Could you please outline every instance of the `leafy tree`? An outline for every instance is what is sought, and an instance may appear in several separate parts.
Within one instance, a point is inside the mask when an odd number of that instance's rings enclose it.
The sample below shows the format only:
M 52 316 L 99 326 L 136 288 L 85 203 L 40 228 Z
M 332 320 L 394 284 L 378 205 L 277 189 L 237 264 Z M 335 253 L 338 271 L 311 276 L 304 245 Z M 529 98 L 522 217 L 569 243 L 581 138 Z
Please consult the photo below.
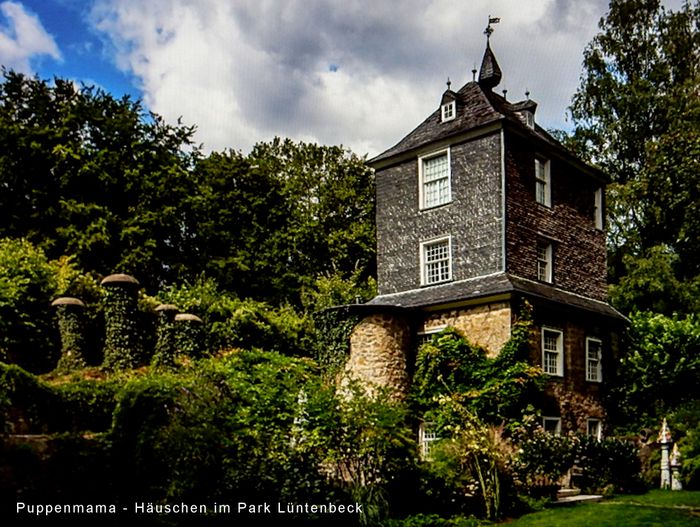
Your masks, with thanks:
M 655 259 L 661 251 L 674 255 L 673 274 L 678 283 L 696 282 L 700 272 L 698 206 L 700 202 L 700 60 L 700 2 L 685 2 L 678 12 L 666 11 L 657 0 L 612 0 L 606 17 L 600 21 L 601 32 L 591 41 L 584 54 L 584 70 L 579 88 L 574 97 L 571 110 L 575 126 L 573 141 L 583 155 L 603 168 L 612 178 L 608 196 L 611 255 L 610 262 L 613 279 L 617 281 L 641 266 L 651 267 L 654 263 L 642 264 L 641 260 Z M 627 306 L 639 309 L 662 308 L 669 314 L 674 310 L 691 311 L 698 305 L 667 300 L 662 307 L 650 295 L 633 288 L 625 293 Z
M 188 168 L 197 151 L 191 148 L 192 127 L 167 125 L 158 115 L 146 113 L 139 102 L 131 101 L 128 96 L 117 99 L 101 90 L 84 86 L 79 88 L 71 81 L 56 78 L 52 83 L 3 69 L 4 80 L 0 85 L 0 228 L 0 236 L 25 237 L 45 250 L 50 259 L 72 254 L 80 268 L 102 274 L 118 271 L 136 274 L 149 286 L 184 272 L 182 265 L 191 234 L 179 204 L 194 191 L 193 182 Z
M 617 374 L 617 385 L 613 394 L 619 414 L 617 417 L 618 423 L 647 416 L 656 422 L 656 417 L 684 403 L 696 398 L 696 392 L 691 388 L 700 384 L 700 321 L 696 315 L 668 317 L 661 314 L 651 313 L 637 313 L 631 316 L 632 326 L 628 353 L 621 359 Z
M 235 292 L 241 296 L 262 299 L 276 298 L 279 290 L 284 288 L 289 272 L 281 255 L 285 253 L 283 236 L 289 205 L 284 198 L 283 183 L 272 173 L 255 166 L 242 154 L 231 151 L 222 153 L 214 152 L 198 161 L 194 172 L 198 182 L 197 192 L 187 199 L 196 245 L 196 262 L 190 262 L 193 268 L 199 267 L 205 274 L 214 278 L 224 289 Z
M 360 285 L 375 273 L 374 181 L 372 171 L 364 164 L 364 160 L 339 146 L 331 147 L 305 143 L 295 143 L 288 139 L 275 138 L 272 142 L 256 144 L 247 160 L 260 172 L 275 180 L 280 186 L 285 199 L 286 222 L 279 236 L 275 253 L 269 256 L 273 259 L 272 270 L 283 280 L 278 295 L 297 304 L 302 286 L 312 286 L 317 276 L 338 274 L 345 279 L 354 277 Z

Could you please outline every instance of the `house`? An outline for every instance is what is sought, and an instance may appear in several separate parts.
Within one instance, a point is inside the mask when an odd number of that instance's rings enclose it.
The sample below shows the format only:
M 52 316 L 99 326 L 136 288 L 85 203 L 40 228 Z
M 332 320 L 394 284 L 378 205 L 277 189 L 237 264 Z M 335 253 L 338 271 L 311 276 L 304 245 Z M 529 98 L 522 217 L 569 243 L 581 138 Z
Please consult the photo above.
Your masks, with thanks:
M 347 373 L 371 384 L 389 386 L 400 398 L 409 387 L 412 352 L 424 337 L 451 325 L 494 356 L 509 338 L 520 307 L 525 299 L 532 307 L 533 324 L 531 360 L 549 376 L 543 408 L 543 427 L 554 433 L 571 430 L 600 436 L 608 416 L 602 398 L 626 319 L 607 303 L 605 209 L 606 174 L 580 160 L 536 123 L 537 103 L 529 98 L 514 103 L 494 91 L 501 81 L 501 70 L 488 40 L 478 76 L 454 92 L 449 83 L 432 113 L 398 143 L 368 162 L 376 170 L 376 201 L 378 296 L 355 309 L 362 317 L 351 336 Z

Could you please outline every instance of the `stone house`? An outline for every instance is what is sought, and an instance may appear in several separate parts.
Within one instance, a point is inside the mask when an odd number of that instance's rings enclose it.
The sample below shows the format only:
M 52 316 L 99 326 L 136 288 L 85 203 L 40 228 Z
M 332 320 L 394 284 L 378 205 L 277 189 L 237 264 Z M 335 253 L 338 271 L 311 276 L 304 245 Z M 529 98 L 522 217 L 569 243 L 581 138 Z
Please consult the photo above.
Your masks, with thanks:
M 376 201 L 378 296 L 366 304 L 354 306 L 361 319 L 351 335 L 347 373 L 367 383 L 388 386 L 400 397 L 409 388 L 412 355 L 421 339 L 448 326 L 458 329 L 471 341 L 495 356 L 507 340 L 524 299 L 534 308 L 530 360 L 550 376 L 542 406 L 544 428 L 555 433 L 572 430 L 600 436 L 608 416 L 601 397 L 619 347 L 625 318 L 607 303 L 605 214 L 604 210 L 607 175 L 577 158 L 536 123 L 537 103 L 529 98 L 513 103 L 493 90 L 501 81 L 501 71 L 488 41 L 478 76 L 454 92 L 449 82 L 434 112 L 394 146 L 369 161 L 376 172 Z

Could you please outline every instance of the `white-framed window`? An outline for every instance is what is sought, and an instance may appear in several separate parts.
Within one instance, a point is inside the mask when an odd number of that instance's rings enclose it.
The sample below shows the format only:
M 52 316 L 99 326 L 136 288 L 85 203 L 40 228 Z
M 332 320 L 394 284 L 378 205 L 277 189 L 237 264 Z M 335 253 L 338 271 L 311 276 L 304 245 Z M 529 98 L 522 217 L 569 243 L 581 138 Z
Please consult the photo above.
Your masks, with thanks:
M 602 382 L 602 340 L 595 338 L 586 338 L 586 380 L 593 382 Z
M 559 436 L 561 433 L 561 417 L 542 417 L 543 421 L 542 426 L 544 431 L 550 434 Z
M 539 281 L 552 283 L 553 279 L 553 244 L 542 241 L 537 242 L 537 277 Z
M 421 285 L 427 285 L 435 284 L 451 280 L 451 237 L 445 237 L 421 243 L 420 247 L 421 269 Z
M 586 432 L 587 436 L 592 437 L 598 440 L 602 440 L 602 424 L 600 420 L 593 418 L 589 418 L 587 421 L 587 428 Z
M 450 150 L 447 149 L 442 151 L 423 156 L 418 159 L 419 169 L 419 192 L 420 208 L 425 209 L 434 207 L 451 202 L 451 183 Z
M 436 431 L 434 423 L 430 422 L 421 422 L 419 426 L 419 449 L 422 460 L 429 460 L 430 458 L 431 443 L 440 439 Z
M 452 120 L 456 117 L 456 104 L 454 100 L 450 102 L 441 105 L 441 121 L 444 122 Z
M 557 376 L 563 376 L 563 332 L 555 329 L 543 327 L 541 333 L 542 361 L 542 370 L 547 374 Z
M 535 160 L 536 196 L 536 202 L 551 208 L 551 184 L 550 161 L 544 158 L 536 157 Z
M 602 230 L 604 225 L 603 195 L 603 188 L 597 188 L 594 194 L 594 223 L 596 229 Z
M 525 117 L 525 121 L 528 127 L 533 128 L 535 127 L 535 121 L 533 112 L 527 110 L 523 112 Z
M 424 344 L 431 341 L 433 336 L 447 328 L 447 325 L 438 326 L 426 329 L 417 333 L 416 338 L 418 348 L 419 347 Z

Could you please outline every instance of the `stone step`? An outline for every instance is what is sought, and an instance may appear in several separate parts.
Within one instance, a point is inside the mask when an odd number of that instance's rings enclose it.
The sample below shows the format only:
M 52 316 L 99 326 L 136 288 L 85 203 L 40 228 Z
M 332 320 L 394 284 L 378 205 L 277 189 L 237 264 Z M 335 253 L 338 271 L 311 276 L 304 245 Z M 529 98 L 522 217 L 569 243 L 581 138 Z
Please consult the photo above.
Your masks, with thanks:
M 549 506 L 557 506 L 572 505 L 577 503 L 590 502 L 597 502 L 603 500 L 603 495 L 588 495 L 580 494 L 578 495 L 563 497 L 558 499 L 550 503 Z
M 562 488 L 557 491 L 557 497 L 558 499 L 575 496 L 580 495 L 581 493 L 580 489 L 574 488 Z

